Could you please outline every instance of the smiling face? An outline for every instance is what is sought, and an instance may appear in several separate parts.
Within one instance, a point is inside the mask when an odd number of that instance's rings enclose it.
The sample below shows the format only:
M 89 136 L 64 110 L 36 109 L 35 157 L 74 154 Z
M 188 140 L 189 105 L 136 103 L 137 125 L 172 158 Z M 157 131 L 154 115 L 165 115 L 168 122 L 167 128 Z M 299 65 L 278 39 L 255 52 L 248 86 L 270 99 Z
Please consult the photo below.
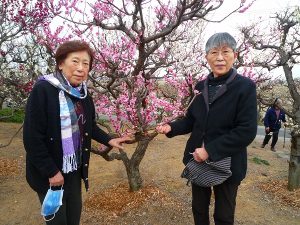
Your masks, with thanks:
M 87 80 L 88 74 L 90 67 L 90 62 L 91 60 L 89 55 L 87 51 L 80 51 L 76 52 L 73 52 L 69 53 L 65 59 L 60 63 L 58 67 L 62 72 L 66 78 L 74 88 L 80 85 L 83 81 Z
M 229 47 L 225 45 L 215 48 L 213 48 L 206 54 L 206 58 L 209 65 L 215 77 L 218 77 L 226 74 L 232 67 L 234 63 L 237 56 L 237 53 L 233 51 L 230 47 Z

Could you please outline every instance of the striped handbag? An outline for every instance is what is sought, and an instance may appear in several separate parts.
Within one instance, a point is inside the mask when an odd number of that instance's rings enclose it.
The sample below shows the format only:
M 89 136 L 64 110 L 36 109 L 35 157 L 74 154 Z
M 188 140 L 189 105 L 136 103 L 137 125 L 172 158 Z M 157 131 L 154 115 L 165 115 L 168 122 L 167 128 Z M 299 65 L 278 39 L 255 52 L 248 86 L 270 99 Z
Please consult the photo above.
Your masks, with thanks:
M 217 185 L 222 183 L 232 175 L 232 173 L 230 169 L 231 163 L 231 157 L 227 157 L 219 161 L 213 162 L 211 162 L 207 160 L 203 162 L 198 162 L 196 161 L 192 158 L 186 165 L 181 175 L 182 178 L 186 178 L 188 180 L 187 183 L 188 187 L 190 182 L 191 183 L 203 187 L 209 187 Z

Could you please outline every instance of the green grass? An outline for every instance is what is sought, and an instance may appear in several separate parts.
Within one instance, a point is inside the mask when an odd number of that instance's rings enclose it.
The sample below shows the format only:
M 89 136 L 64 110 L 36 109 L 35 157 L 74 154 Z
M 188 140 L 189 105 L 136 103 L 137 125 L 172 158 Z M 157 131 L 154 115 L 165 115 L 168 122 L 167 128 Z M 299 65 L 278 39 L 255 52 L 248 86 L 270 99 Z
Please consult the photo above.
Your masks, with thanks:
M 257 164 L 263 164 L 268 166 L 271 164 L 266 160 L 264 160 L 257 157 L 253 157 L 255 158 L 252 158 L 252 161 Z
M 13 110 L 9 108 L 5 108 L 5 109 L 0 110 L 0 121 L 3 122 L 20 123 L 22 123 L 24 119 L 25 114 L 23 109 L 14 110 L 14 113 Z

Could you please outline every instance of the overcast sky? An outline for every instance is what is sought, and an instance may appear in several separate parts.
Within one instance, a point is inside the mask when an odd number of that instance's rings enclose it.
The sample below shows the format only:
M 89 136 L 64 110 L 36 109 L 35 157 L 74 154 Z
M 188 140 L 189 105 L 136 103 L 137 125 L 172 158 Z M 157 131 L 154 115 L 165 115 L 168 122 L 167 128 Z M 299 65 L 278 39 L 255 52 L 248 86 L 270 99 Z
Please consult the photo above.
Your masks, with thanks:
M 300 6 L 300 0 L 256 0 L 253 4 L 246 12 L 242 13 L 237 13 L 233 14 L 220 23 L 210 24 L 207 31 L 208 36 L 216 32 L 226 31 L 232 33 L 237 33 L 237 27 L 241 25 L 246 25 L 254 21 L 261 20 L 267 21 L 274 13 L 284 9 L 289 6 Z M 226 0 L 217 12 L 213 15 L 213 19 L 217 20 L 222 18 L 230 12 L 235 8 L 239 7 L 240 0 Z M 251 2 L 253 0 L 247 0 L 247 2 Z
M 204 40 L 205 40 L 213 34 L 217 32 L 228 32 L 233 35 L 237 35 L 238 31 L 237 27 L 239 26 L 246 25 L 254 21 L 262 20 L 268 22 L 270 16 L 274 15 L 274 12 L 278 12 L 288 7 L 295 6 L 300 6 L 300 0 L 256 0 L 250 8 L 244 13 L 237 13 L 233 14 L 220 23 L 209 23 L 206 29 Z M 226 0 L 219 10 L 212 16 L 212 19 L 218 20 L 222 18 L 230 12 L 233 8 L 237 8 L 239 6 L 240 0 Z M 293 69 L 293 77 L 300 77 L 300 65 L 296 65 Z M 278 69 L 273 72 L 274 75 L 283 74 L 283 69 Z

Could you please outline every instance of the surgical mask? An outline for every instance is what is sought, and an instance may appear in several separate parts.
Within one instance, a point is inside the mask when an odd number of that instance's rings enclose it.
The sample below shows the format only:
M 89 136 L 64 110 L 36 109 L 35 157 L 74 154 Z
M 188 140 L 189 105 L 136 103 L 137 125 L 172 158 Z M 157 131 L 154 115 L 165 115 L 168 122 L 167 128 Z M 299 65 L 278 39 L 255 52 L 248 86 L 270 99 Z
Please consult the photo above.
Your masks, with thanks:
M 49 221 L 52 220 L 62 204 L 63 193 L 64 191 L 62 186 L 60 190 L 52 190 L 50 186 L 44 199 L 41 210 L 41 215 L 43 215 L 45 221 Z M 54 216 L 49 219 L 47 219 L 46 216 L 48 216 L 52 215 Z

